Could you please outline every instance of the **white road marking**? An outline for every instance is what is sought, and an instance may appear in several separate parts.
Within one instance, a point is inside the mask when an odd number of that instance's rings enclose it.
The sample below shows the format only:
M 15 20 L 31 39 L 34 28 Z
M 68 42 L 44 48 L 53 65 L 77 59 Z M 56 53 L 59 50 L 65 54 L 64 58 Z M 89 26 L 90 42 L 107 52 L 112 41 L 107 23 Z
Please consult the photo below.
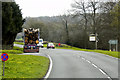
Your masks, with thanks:
M 84 60 L 86 59 L 82 57 L 83 61 Z
M 92 63 L 88 60 L 85 60 L 89 63 Z
M 98 67 L 94 64 L 91 64 L 96 68 Z
M 99 67 L 90 61 L 86 59 L 83 57 L 81 57 L 82 59 L 89 63 L 94 67 L 96 68 L 103 74 L 110 80 L 112 80 L 112 78 L 107 74 Z
M 100 68 L 99 71 L 103 73 L 105 75 L 107 74 L 102 70 Z
M 45 77 L 44 76 L 45 79 L 43 80 L 46 80 L 49 76 L 51 72 L 53 64 L 52 58 L 48 55 L 47 55 L 50 61 L 50 65 L 47 73 Z

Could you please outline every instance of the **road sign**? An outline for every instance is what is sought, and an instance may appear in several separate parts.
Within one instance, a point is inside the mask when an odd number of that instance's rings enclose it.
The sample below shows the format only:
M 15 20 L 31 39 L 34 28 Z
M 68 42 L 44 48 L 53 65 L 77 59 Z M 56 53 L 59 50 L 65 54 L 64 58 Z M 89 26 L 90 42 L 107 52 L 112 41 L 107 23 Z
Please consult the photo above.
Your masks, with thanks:
M 96 37 L 94 36 L 90 36 L 89 39 L 89 41 L 96 41 Z
M 118 51 L 118 40 L 110 40 L 108 41 L 109 45 L 109 48 L 111 51 L 112 47 L 111 45 L 116 45 L 116 48 L 113 48 L 117 50 L 115 51 Z
M 96 35 L 94 34 L 90 34 L 89 39 L 89 41 L 96 41 Z
M 3 61 L 7 61 L 9 57 L 7 53 L 2 53 L 1 56 L 1 60 Z
M 112 44 L 118 44 L 118 40 L 109 40 L 109 42 L 107 43 Z
M 5 61 L 7 61 L 9 57 L 7 53 L 2 53 L 1 55 L 1 59 L 3 62 L 3 77 L 4 75 L 5 65 Z

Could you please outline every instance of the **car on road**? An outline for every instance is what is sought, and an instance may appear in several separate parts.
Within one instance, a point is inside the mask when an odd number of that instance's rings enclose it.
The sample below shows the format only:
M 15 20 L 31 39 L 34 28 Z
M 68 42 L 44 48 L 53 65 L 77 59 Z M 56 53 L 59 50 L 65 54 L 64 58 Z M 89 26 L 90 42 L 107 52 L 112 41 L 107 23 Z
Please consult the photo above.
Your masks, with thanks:
M 43 43 L 43 39 L 39 39 L 39 42 L 42 43 Z
M 47 49 L 51 48 L 54 49 L 55 49 L 55 45 L 52 43 L 48 43 L 47 45 Z
M 42 43 L 38 43 L 40 44 L 37 44 L 37 46 L 43 48 L 44 47 Z
M 37 46 L 43 48 L 44 47 L 43 44 L 43 39 L 39 39 L 39 44 L 38 42 Z

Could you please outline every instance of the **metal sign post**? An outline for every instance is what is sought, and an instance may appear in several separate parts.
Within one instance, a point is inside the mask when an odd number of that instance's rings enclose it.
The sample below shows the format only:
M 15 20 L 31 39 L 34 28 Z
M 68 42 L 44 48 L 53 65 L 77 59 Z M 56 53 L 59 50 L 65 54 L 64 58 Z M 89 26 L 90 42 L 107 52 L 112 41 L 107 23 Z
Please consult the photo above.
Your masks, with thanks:
M 5 65 L 5 61 L 3 61 L 3 75 L 4 77 Z
M 108 42 L 110 47 L 109 48 L 110 52 L 112 48 L 112 45 L 116 45 L 115 49 L 116 47 L 116 51 L 118 51 L 118 40 L 109 40 Z
M 111 44 L 109 44 L 109 49 L 111 52 Z
M 97 36 L 99 35 L 97 33 L 95 34 L 90 34 L 89 39 L 89 41 L 95 42 L 95 49 L 97 49 L 97 44 L 98 40 Z

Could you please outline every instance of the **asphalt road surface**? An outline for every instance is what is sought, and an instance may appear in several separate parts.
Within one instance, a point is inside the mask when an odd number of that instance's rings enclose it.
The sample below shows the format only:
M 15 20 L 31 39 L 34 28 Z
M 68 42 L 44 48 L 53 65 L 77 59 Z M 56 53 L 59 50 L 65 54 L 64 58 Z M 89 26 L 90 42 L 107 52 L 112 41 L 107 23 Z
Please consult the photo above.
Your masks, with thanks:
M 113 78 L 118 78 L 118 59 L 108 56 L 107 56 L 103 54 L 91 52 L 79 51 L 74 50 L 58 49 L 50 49 L 42 48 L 44 49 L 40 49 L 40 53 L 38 54 L 34 54 L 37 55 L 43 55 L 48 54 L 52 59 L 53 64 L 51 72 L 49 76 L 49 78 L 94 78 L 96 80 L 98 78 L 105 78 L 109 80 L 117 80 L 119 79 L 115 79 Z M 15 45 L 17 46 L 22 47 L 24 46 L 19 45 Z M 32 55 L 34 55 L 33 53 Z

